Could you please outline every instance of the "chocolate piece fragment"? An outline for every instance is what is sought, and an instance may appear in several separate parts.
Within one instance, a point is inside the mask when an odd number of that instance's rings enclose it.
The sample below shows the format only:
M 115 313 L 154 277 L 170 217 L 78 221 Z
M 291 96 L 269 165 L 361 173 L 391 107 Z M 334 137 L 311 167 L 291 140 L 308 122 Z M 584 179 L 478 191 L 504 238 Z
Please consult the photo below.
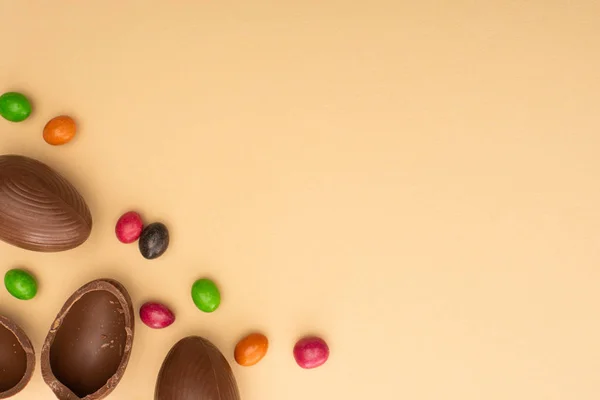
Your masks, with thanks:
M 228 362 L 219 350 L 210 342 L 202 337 L 191 336 L 183 339 L 176 343 L 165 358 L 157 379 L 155 394 L 155 400 L 239 400 L 240 396 L 234 375 Z
M 84 199 L 68 181 L 43 163 L 23 156 L 13 155 L 2 155 L 0 159 L 0 240 L 24 249 L 43 252 L 56 252 L 72 249 L 84 243 L 90 235 L 92 224 L 92 217 Z
M 0 315 L 0 399 L 4 399 L 13 396 L 22 390 L 29 382 L 35 367 L 35 355 L 33 347 L 29 339 L 22 329 L 9 319 Z
M 102 399 L 112 392 L 122 378 L 128 363 L 132 347 L 134 332 L 134 316 L 131 300 L 125 288 L 114 280 L 102 279 L 90 282 L 79 289 L 69 298 L 57 316 L 43 344 L 41 359 L 41 365 L 43 378 L 59 400 L 97 400 Z

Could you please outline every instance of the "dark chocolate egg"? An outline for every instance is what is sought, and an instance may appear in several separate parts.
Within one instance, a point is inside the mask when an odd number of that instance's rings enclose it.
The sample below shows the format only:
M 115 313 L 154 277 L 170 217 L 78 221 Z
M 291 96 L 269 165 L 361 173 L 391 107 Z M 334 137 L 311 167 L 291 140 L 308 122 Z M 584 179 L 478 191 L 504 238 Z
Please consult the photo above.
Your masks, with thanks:
M 167 227 L 161 223 L 152 223 L 144 228 L 139 239 L 139 248 L 143 257 L 147 259 L 154 259 L 162 255 L 167 250 L 169 243 L 169 233 Z
M 84 199 L 68 181 L 43 163 L 26 157 L 14 155 L 2 155 L 0 159 L 0 240 L 24 249 L 45 252 L 54 252 L 72 249 L 84 243 L 90 235 L 92 224 L 92 217 Z
M 131 300 L 125 288 L 115 280 L 101 279 L 89 283 L 80 288 L 68 299 L 54 321 L 42 347 L 41 364 L 43 378 L 59 400 L 98 400 L 107 396 L 117 385 L 123 376 L 130 357 L 134 333 L 134 316 Z
M 209 341 L 201 337 L 191 336 L 183 339 L 176 343 L 165 358 L 158 376 L 155 392 L 155 400 L 239 400 L 240 397 L 236 381 L 230 366 L 220 351 Z
M 0 399 L 4 399 L 12 396 L 21 391 L 28 383 L 31 377 L 35 367 L 35 356 L 33 347 L 27 335 L 22 331 L 20 327 L 6 317 L 0 316 Z

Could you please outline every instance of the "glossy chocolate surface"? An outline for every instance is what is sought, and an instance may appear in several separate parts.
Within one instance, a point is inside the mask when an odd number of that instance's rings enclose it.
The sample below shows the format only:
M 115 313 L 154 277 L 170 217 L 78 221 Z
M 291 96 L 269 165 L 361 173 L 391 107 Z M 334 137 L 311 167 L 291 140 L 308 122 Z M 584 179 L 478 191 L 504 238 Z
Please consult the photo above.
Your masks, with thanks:
M 43 163 L 23 156 L 11 155 L 2 155 L 0 159 L 0 240 L 25 249 L 43 252 L 54 252 L 72 249 L 84 243 L 90 235 L 92 224 L 91 214 L 83 198 L 68 181 Z
M 30 379 L 34 370 L 35 364 L 35 354 L 31 342 L 24 332 L 13 322 L 6 317 L 0 316 L 0 399 L 4 399 L 12 396 L 19 392 L 26 386 Z
M 211 342 L 201 337 L 191 336 L 183 339 L 176 343 L 165 358 L 157 379 L 155 394 L 155 400 L 239 400 L 240 397 L 236 381 L 230 366 L 224 356 Z
M 42 375 L 59 400 L 101 399 L 108 395 L 116 386 L 122 377 L 129 359 L 133 338 L 134 319 L 131 301 L 124 287 L 115 281 L 109 280 L 97 280 L 87 284 L 75 292 L 60 311 L 47 337 L 42 350 Z

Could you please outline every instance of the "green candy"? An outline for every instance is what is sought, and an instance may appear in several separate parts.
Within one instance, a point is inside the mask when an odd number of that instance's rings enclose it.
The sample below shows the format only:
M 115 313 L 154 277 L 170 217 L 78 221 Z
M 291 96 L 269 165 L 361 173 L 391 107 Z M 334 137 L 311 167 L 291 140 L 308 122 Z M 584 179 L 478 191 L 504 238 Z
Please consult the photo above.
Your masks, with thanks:
M 34 277 L 30 274 L 22 270 L 14 269 L 9 271 L 5 274 L 4 281 L 6 288 L 11 295 L 20 300 L 29 300 L 36 296 L 37 290 L 37 283 Z
M 219 307 L 221 299 L 219 290 L 214 282 L 208 279 L 200 279 L 193 284 L 191 292 L 192 298 L 196 306 L 202 311 L 209 313 L 213 312 Z
M 7 92 L 0 96 L 0 115 L 7 120 L 13 122 L 20 122 L 28 118 L 31 113 L 32 109 L 30 102 L 24 95 L 14 92 Z

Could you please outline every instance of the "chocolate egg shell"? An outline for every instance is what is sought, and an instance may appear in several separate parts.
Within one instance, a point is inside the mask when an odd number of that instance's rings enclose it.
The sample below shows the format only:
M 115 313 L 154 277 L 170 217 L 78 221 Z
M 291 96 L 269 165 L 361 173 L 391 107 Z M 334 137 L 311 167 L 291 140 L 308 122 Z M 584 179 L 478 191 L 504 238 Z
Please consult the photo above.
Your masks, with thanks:
M 0 240 L 24 249 L 43 252 L 56 252 L 72 249 L 84 243 L 90 235 L 92 224 L 92 217 L 84 199 L 67 180 L 43 163 L 26 157 L 14 155 L 2 155 L 0 159 Z
M 128 363 L 131 352 L 134 334 L 134 316 L 131 300 L 125 288 L 118 282 L 107 278 L 90 282 L 79 289 L 68 299 L 54 321 L 42 347 L 41 362 L 42 375 L 45 381 L 59 400 L 97 400 L 102 399 L 112 392 L 122 378 Z
M 4 399 L 13 396 L 22 390 L 28 383 L 33 373 L 35 366 L 35 355 L 33 347 L 29 339 L 22 329 L 9 319 L 0 315 L 0 399 Z
M 240 397 L 236 381 L 230 366 L 220 351 L 210 342 L 202 337 L 191 336 L 183 339 L 176 343 L 165 358 L 158 376 L 155 392 L 155 400 L 190 400 L 194 399 L 209 400 L 239 400 Z

